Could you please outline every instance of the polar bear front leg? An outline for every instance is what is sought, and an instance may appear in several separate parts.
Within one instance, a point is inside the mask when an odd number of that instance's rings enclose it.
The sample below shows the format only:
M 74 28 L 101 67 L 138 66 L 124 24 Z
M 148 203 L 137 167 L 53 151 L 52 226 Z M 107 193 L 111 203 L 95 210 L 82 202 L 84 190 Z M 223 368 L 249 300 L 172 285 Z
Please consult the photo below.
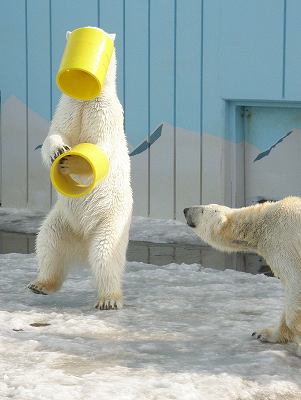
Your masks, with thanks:
M 108 222 L 106 221 L 105 225 L 98 228 L 94 234 L 90 247 L 89 256 L 89 260 L 96 282 L 98 293 L 98 300 L 95 306 L 95 308 L 102 310 L 117 309 L 122 308 L 123 303 L 122 292 L 122 277 L 125 266 L 126 258 L 126 253 L 128 242 L 128 226 L 120 226 L 112 221 Z
M 50 168 L 51 165 L 56 158 L 60 155 L 67 151 L 71 148 L 68 143 L 67 139 L 62 135 L 56 134 L 50 134 L 45 140 L 42 147 L 42 158 L 45 165 Z
M 293 332 L 291 330 L 287 325 L 285 313 L 284 313 L 278 326 L 269 328 L 266 328 L 252 333 L 252 336 L 262 342 L 277 343 L 285 343 L 290 342 L 293 340 L 294 336 Z
M 36 250 L 38 266 L 38 275 L 36 279 L 28 285 L 28 288 L 36 294 L 49 294 L 58 290 L 61 286 L 66 277 L 71 260 L 76 257 L 78 249 L 81 248 L 76 237 L 71 231 L 67 223 L 58 210 L 54 207 L 50 212 L 44 222 L 37 237 L 36 246 Z

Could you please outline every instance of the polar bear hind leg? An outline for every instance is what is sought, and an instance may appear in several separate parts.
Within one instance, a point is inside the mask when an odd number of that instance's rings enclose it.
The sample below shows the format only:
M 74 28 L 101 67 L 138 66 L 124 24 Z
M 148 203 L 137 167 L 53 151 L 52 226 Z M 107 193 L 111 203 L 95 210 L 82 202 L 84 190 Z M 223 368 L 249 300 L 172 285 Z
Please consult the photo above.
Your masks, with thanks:
M 95 277 L 98 293 L 98 299 L 95 308 L 102 310 L 121 308 L 123 303 L 122 296 L 122 277 L 126 261 L 126 253 L 128 242 L 128 231 L 129 221 L 122 224 L 117 223 L 113 221 L 106 221 L 105 225 L 98 227 L 94 234 L 90 245 L 89 254 L 89 260 L 92 271 Z
M 36 279 L 28 285 L 28 288 L 37 294 L 49 294 L 58 290 L 62 285 L 68 273 L 68 268 L 73 261 L 80 261 L 83 257 L 84 247 L 82 241 L 79 246 L 79 239 L 72 231 L 66 220 L 55 207 L 49 214 L 45 220 L 38 235 L 36 243 L 36 249 L 38 265 L 38 275 Z
M 299 302 L 292 304 L 287 304 L 287 311 L 283 315 L 280 322 L 279 326 L 273 328 L 269 328 L 263 329 L 253 333 L 252 336 L 261 341 L 262 342 L 279 343 L 283 343 L 294 342 L 298 345 L 297 354 L 301 357 L 301 311 L 298 306 Z M 286 298 L 286 302 L 290 301 L 290 297 Z
M 297 304 L 298 310 L 295 311 L 294 316 L 292 319 L 291 324 L 291 329 L 294 335 L 293 340 L 297 345 L 297 352 L 296 352 L 299 357 L 301 357 L 301 312 L 300 307 L 299 309 L 301 303 L 298 300 L 298 306 Z M 301 298 L 299 299 L 300 300 L 301 300 Z
M 283 314 L 283 315 L 280 322 L 278 326 L 269 328 L 266 328 L 255 332 L 251 335 L 262 342 L 279 343 L 285 343 L 293 341 L 294 335 L 290 328 L 287 326 L 285 314 Z

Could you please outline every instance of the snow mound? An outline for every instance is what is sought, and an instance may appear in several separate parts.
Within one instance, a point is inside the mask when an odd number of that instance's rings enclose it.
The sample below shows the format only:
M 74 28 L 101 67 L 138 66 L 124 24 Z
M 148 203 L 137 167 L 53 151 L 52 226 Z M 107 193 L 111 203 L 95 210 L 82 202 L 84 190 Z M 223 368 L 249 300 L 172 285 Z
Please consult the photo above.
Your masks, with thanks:
M 180 243 L 185 244 L 200 245 L 200 240 L 193 231 L 193 230 L 183 223 L 175 220 L 158 219 L 143 217 L 137 217 L 133 216 L 130 231 L 130 240 L 137 241 L 143 241 L 155 243 L 168 243 L 173 244 Z M 32 234 L 37 233 L 46 214 L 41 211 L 36 211 L 25 209 L 4 208 L 0 207 L 0 231 Z

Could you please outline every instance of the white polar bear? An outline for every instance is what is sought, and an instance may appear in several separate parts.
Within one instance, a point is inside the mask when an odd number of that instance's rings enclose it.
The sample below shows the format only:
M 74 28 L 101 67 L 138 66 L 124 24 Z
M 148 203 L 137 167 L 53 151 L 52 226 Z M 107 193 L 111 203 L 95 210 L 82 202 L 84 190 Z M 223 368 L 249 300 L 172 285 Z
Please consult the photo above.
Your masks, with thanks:
M 238 209 L 232 209 L 224 206 L 213 204 L 186 208 L 184 212 L 188 225 L 192 227 L 200 238 L 218 250 L 230 252 L 240 251 L 247 252 L 254 252 L 264 257 L 275 275 L 279 277 L 284 286 L 285 294 L 285 309 L 279 325 L 253 333 L 253 336 L 263 342 L 282 343 L 294 341 L 298 344 L 298 352 L 300 356 L 301 330 L 301 198 L 295 197 L 288 197 L 280 201 L 264 203 Z
M 114 50 L 101 94 L 95 100 L 87 101 L 79 101 L 63 95 L 60 100 L 47 137 L 42 146 L 42 157 L 45 164 L 50 167 L 53 160 L 60 154 L 79 143 L 87 142 L 98 145 L 106 154 L 109 160 L 109 172 L 106 178 L 89 194 L 80 198 L 69 198 L 58 195 L 58 199 L 54 207 L 50 212 L 44 222 L 37 237 L 36 249 L 39 273 L 35 281 L 28 286 L 34 293 L 47 294 L 54 292 L 60 288 L 72 263 L 88 261 L 94 274 L 98 292 L 98 300 L 95 308 L 104 309 L 114 309 L 122 307 L 122 292 L 121 281 L 126 259 L 126 253 L 128 242 L 128 235 L 132 212 L 132 192 L 130 182 L 130 162 L 123 124 L 123 110 L 116 93 L 116 56 Z M 64 158 L 63 168 L 68 168 L 68 159 Z

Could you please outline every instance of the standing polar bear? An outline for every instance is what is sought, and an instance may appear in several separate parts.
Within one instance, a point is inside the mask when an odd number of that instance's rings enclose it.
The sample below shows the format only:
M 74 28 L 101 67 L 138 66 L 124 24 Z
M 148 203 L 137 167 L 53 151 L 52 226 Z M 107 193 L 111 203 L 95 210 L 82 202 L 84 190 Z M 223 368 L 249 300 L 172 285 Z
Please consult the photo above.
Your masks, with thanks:
M 214 204 L 186 208 L 184 212 L 188 225 L 192 227 L 200 238 L 217 249 L 223 251 L 232 252 L 239 251 L 256 253 L 264 257 L 275 275 L 279 277 L 284 286 L 285 294 L 285 308 L 280 322 L 277 326 L 252 333 L 262 342 L 283 343 L 292 341 L 301 344 L 301 198 L 295 197 L 287 197 L 280 201 L 274 202 L 268 202 L 238 209 L 233 209 L 223 206 Z M 300 353 L 300 345 L 297 352 Z
M 114 309 L 122 307 L 122 292 L 121 281 L 126 259 L 126 254 L 132 210 L 132 192 L 130 184 L 130 163 L 123 123 L 123 110 L 116 93 L 116 56 L 114 50 L 100 97 L 90 101 L 79 101 L 63 95 L 60 100 L 47 137 L 42 146 L 42 159 L 49 168 L 57 156 L 77 144 L 87 142 L 99 146 L 106 154 L 109 160 L 109 172 L 106 178 L 89 194 L 80 198 L 69 198 L 58 195 L 58 200 L 43 223 L 37 238 L 36 249 L 39 272 L 37 278 L 28 287 L 37 294 L 49 294 L 59 289 L 67 275 L 71 263 L 88 261 L 94 275 L 98 292 L 97 309 Z M 74 166 L 70 164 L 72 159 L 65 157 L 61 165 L 62 173 L 67 173 Z

